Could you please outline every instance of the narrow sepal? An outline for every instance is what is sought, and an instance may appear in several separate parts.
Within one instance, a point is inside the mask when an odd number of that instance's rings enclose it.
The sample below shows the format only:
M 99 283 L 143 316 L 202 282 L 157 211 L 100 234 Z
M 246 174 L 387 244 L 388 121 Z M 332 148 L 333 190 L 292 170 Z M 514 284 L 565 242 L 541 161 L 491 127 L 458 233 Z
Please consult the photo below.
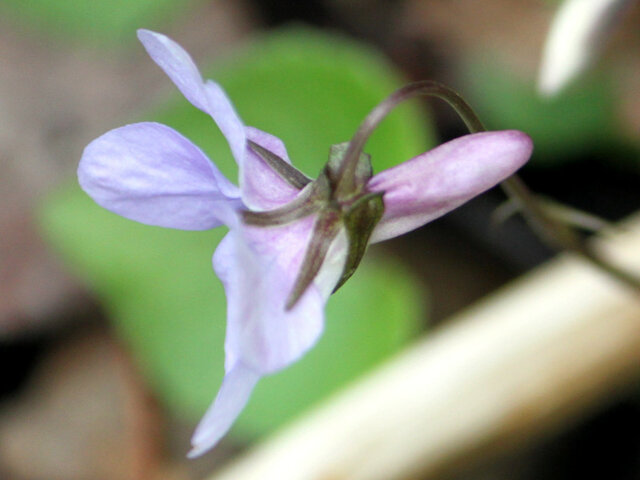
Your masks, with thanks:
M 318 179 L 305 187 L 296 198 L 280 207 L 271 210 L 263 211 L 243 211 L 242 214 L 244 222 L 249 225 L 266 227 L 283 225 L 306 217 L 316 212 L 326 205 L 330 197 L 330 189 L 326 175 L 321 174 Z
M 293 187 L 300 190 L 310 183 L 311 179 L 298 170 L 279 156 L 256 143 L 250 140 L 248 142 L 249 147 L 276 172 L 279 176 Z
M 376 226 L 382 217 L 384 212 L 383 193 L 374 193 L 361 196 L 343 215 L 343 223 L 346 230 L 348 242 L 348 250 L 345 265 L 340 279 L 338 283 L 334 288 L 334 292 L 340 288 L 353 274 L 364 256 L 372 234 Z
M 287 300 L 285 307 L 287 310 L 291 310 L 313 282 L 321 268 L 332 243 L 339 232 L 341 226 L 340 213 L 336 210 L 328 209 L 319 213 L 315 223 L 309 244 L 305 253 L 304 259 L 298 273 L 295 283 Z
M 275 209 L 294 200 L 301 190 L 293 186 L 287 181 L 260 155 L 249 145 L 254 144 L 259 148 L 269 152 L 279 159 L 280 163 L 288 165 L 290 169 L 294 169 L 289 158 L 285 147 L 282 141 L 276 137 L 253 127 L 245 127 L 246 136 L 248 140 L 243 164 L 240 165 L 239 180 L 243 200 L 249 209 L 256 211 L 266 211 Z M 279 165 L 280 169 L 288 168 L 283 165 Z

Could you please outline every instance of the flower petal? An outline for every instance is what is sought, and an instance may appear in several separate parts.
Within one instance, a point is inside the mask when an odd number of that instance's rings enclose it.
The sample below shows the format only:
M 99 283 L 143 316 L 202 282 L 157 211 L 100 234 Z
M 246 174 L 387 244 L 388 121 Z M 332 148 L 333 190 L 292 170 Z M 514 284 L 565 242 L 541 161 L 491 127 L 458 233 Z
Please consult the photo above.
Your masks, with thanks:
M 205 83 L 197 67 L 187 52 L 178 44 L 164 35 L 141 28 L 138 32 L 138 37 L 150 56 L 155 62 L 170 78 L 182 93 L 192 104 L 212 117 L 227 140 L 238 164 L 242 165 L 246 140 L 243 125 L 232 104 L 220 86 L 216 83 L 210 80 Z
M 221 387 L 214 401 L 198 425 L 192 437 L 192 449 L 187 456 L 193 458 L 199 456 L 213 447 L 227 432 L 246 404 L 254 387 L 261 376 L 253 370 L 245 366 L 239 362 L 227 371 Z
M 242 193 L 243 202 L 252 210 L 268 210 L 277 208 L 293 200 L 299 192 L 279 175 L 258 155 L 248 147 L 245 160 L 241 166 L 239 182 Z M 276 137 L 252 127 L 246 127 L 247 138 L 278 156 L 290 164 L 286 149 L 282 141 Z
M 255 385 L 262 376 L 284 367 L 294 361 L 315 343 L 323 328 L 323 306 L 340 275 L 347 245 L 337 241 L 329 252 L 330 258 L 318 275 L 316 284 L 312 286 L 291 311 L 285 311 L 285 302 L 297 274 L 313 223 L 313 217 L 276 229 L 259 229 L 243 226 L 237 211 L 227 206 L 221 209 L 221 217 L 230 228 L 229 234 L 223 239 L 214 255 L 214 268 L 224 284 L 228 301 L 228 318 L 225 367 L 226 375 L 215 400 L 196 429 L 192 439 L 193 450 L 187 455 L 193 458 L 212 448 L 229 429 L 246 404 Z
M 126 126 L 112 130 L 93 141 L 85 148 L 78 170 L 79 184 L 101 206 L 124 217 L 146 224 L 189 230 L 201 230 L 215 227 L 221 223 L 218 213 L 221 205 L 229 202 L 239 204 L 239 189 L 229 182 L 200 149 L 176 131 L 162 124 L 146 122 Z
M 284 226 L 267 228 L 232 226 L 229 234 L 223 239 L 215 253 L 213 261 L 215 270 L 226 290 L 228 317 L 227 336 L 225 344 L 227 366 L 241 362 L 262 374 L 274 372 L 295 361 L 314 344 L 322 331 L 324 318 L 323 308 L 326 301 L 341 274 L 346 253 L 346 242 L 337 239 L 329 252 L 321 270 L 311 286 L 290 311 L 285 309 L 286 302 L 291 292 L 306 250 L 314 220 L 312 216 Z
M 624 8 L 633 2 L 629 0 L 567 0 L 562 5 L 555 16 L 545 44 L 542 63 L 538 83 L 541 93 L 552 96 L 565 86 L 588 65 L 594 56 L 600 49 L 603 43 L 603 39 L 621 14 Z
M 181 92 L 194 106 L 208 113 L 208 105 L 209 101 L 206 94 L 203 80 L 199 71 L 189 54 L 178 44 L 166 36 L 149 30 L 140 29 L 137 33 L 138 38 L 156 64 L 166 73 Z
M 489 189 L 512 174 L 529 159 L 533 146 L 530 138 L 524 132 L 506 131 L 477 133 L 458 138 L 399 165 L 375 175 L 367 186 L 372 192 L 384 192 L 385 213 L 372 235 L 372 243 L 398 236 L 421 226 L 450 211 L 477 195 Z
M 208 109 L 204 111 L 211 116 L 226 139 L 237 163 L 241 167 L 245 160 L 246 137 L 244 125 L 240 119 L 227 95 L 219 85 L 211 80 L 207 80 L 205 87 L 206 94 L 208 101 Z

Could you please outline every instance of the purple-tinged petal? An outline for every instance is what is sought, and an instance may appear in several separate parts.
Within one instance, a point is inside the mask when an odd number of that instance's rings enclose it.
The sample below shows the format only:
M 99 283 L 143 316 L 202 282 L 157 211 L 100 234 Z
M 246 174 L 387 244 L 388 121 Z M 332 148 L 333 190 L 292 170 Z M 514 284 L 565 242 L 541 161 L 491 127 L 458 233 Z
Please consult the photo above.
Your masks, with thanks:
M 221 224 L 219 213 L 221 206 L 230 202 L 239 206 L 239 189 L 228 181 L 200 149 L 176 131 L 162 124 L 146 122 L 126 126 L 112 130 L 93 141 L 85 148 L 78 170 L 79 184 L 101 206 L 124 217 L 146 224 L 189 230 L 201 230 L 215 227 Z
M 487 132 L 468 135 L 455 139 L 399 165 L 375 175 L 367 186 L 373 192 L 384 192 L 385 213 L 372 235 L 372 243 L 398 236 L 421 226 L 448 212 L 495 185 L 511 175 L 529 159 L 533 146 L 530 138 L 522 132 L 512 131 Z
M 605 38 L 611 28 L 626 7 L 631 4 L 632 0 L 566 0 L 561 6 L 555 16 L 545 44 L 538 84 L 540 92 L 545 95 L 552 95 L 557 93 L 564 87 L 576 76 L 585 69 L 602 47 Z
M 205 83 L 197 67 L 188 53 L 178 44 L 164 35 L 141 28 L 138 32 L 138 37 L 150 56 L 155 62 L 170 78 L 182 93 L 192 104 L 212 117 L 227 140 L 238 164 L 242 165 L 246 140 L 244 126 L 227 96 L 218 84 L 210 80 Z
M 324 318 L 323 309 L 326 300 L 339 279 L 344 263 L 346 252 L 346 245 L 342 236 L 335 240 L 319 274 L 306 292 L 291 310 L 285 310 L 286 301 L 291 292 L 306 250 L 314 220 L 312 216 L 281 227 L 262 228 L 242 226 L 231 226 L 230 232 L 221 242 L 214 256 L 214 269 L 224 285 L 227 298 L 228 322 L 225 346 L 227 367 L 241 362 L 262 374 L 274 372 L 294 362 L 315 343 L 322 331 Z
M 198 425 L 192 437 L 192 449 L 187 456 L 194 459 L 213 447 L 227 432 L 246 404 L 255 386 L 261 375 L 241 363 L 237 363 L 227 371 L 221 387 L 214 401 Z
M 240 119 L 227 95 L 219 85 L 211 80 L 207 80 L 205 87 L 206 94 L 208 101 L 208 108 L 206 111 L 211 116 L 226 139 L 237 163 L 241 167 L 245 161 L 246 135 L 244 125 Z
M 229 429 L 244 407 L 258 380 L 264 375 L 283 368 L 296 360 L 315 343 L 323 328 L 323 307 L 342 271 L 346 249 L 345 235 L 339 236 L 331 247 L 326 260 L 313 285 L 290 312 L 285 311 L 285 303 L 297 274 L 313 223 L 313 218 L 304 219 L 288 226 L 271 229 L 258 229 L 242 226 L 235 210 L 225 207 L 221 215 L 231 231 L 221 242 L 214 256 L 214 266 L 226 289 L 228 305 L 228 317 L 225 366 L 226 374 L 216 398 L 199 424 L 192 438 L 193 449 L 187 455 L 192 458 L 199 456 L 214 446 Z
M 293 200 L 299 192 L 279 175 L 258 155 L 248 147 L 245 160 L 241 166 L 239 180 L 243 201 L 251 210 L 268 210 L 277 208 Z M 246 127 L 247 138 L 257 144 L 277 155 L 290 164 L 286 149 L 282 141 L 276 137 L 251 127 Z
M 208 113 L 209 109 L 209 101 L 206 94 L 202 77 L 197 67 L 188 53 L 178 44 L 166 36 L 149 30 L 140 29 L 137 33 L 140 41 L 156 64 L 166 73 L 181 92 L 194 106 Z

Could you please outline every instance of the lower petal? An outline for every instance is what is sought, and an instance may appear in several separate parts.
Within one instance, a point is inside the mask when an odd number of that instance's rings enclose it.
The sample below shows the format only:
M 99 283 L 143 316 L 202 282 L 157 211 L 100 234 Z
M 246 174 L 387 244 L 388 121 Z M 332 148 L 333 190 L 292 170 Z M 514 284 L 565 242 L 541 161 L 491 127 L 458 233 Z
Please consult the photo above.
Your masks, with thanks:
M 324 304 L 342 272 L 347 251 L 341 234 L 333 244 L 317 277 L 291 310 L 285 308 L 289 296 L 296 281 L 314 223 L 313 216 L 280 227 L 262 228 L 239 225 L 233 228 L 220 244 L 213 258 L 214 268 L 224 285 L 227 298 L 228 322 L 225 347 L 227 366 L 241 361 L 262 374 L 271 373 L 287 366 L 301 357 L 317 340 L 322 332 L 324 324 Z
M 190 457 L 198 456 L 213 446 L 227 431 L 246 403 L 256 382 L 265 374 L 272 373 L 294 362 L 314 344 L 322 332 L 324 324 L 324 304 L 342 271 L 346 254 L 345 234 L 340 234 L 330 249 L 322 268 L 312 285 L 291 310 L 286 310 L 285 305 L 298 273 L 314 221 L 313 216 L 279 228 L 256 228 L 243 225 L 236 211 L 228 209 L 224 220 L 231 230 L 217 248 L 213 260 L 214 268 L 226 290 L 228 315 L 225 348 L 225 369 L 227 373 L 217 397 L 195 432 Z
M 246 404 L 253 390 L 261 375 L 241 363 L 237 363 L 226 374 L 221 387 L 214 401 L 198 425 L 192 437 L 192 449 L 187 456 L 193 458 L 199 456 L 215 446 L 218 441 L 226 434 Z

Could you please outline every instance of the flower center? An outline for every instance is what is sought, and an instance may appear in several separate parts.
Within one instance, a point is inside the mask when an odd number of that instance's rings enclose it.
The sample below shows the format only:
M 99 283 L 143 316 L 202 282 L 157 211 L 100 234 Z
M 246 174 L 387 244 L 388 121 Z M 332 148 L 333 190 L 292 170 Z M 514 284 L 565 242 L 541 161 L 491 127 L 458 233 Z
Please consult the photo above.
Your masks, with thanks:
M 245 210 L 242 214 L 244 222 L 249 225 L 264 227 L 279 226 L 299 220 L 312 214 L 316 215 L 312 235 L 294 285 L 285 305 L 286 310 L 292 309 L 309 287 L 319 272 L 333 242 L 344 227 L 347 236 L 348 250 L 342 274 L 334 290 L 337 290 L 354 273 L 364 254 L 373 230 L 381 218 L 384 211 L 383 192 L 370 192 L 367 188 L 367 184 L 373 173 L 369 154 L 361 154 L 357 163 L 352 187 L 347 190 L 336 188 L 340 183 L 340 176 L 344 169 L 342 165 L 349 143 L 333 145 L 330 150 L 329 160 L 316 179 L 312 181 L 297 169 L 270 151 L 250 141 L 248 146 L 282 178 L 301 192 L 292 202 L 274 210 L 257 212 Z

